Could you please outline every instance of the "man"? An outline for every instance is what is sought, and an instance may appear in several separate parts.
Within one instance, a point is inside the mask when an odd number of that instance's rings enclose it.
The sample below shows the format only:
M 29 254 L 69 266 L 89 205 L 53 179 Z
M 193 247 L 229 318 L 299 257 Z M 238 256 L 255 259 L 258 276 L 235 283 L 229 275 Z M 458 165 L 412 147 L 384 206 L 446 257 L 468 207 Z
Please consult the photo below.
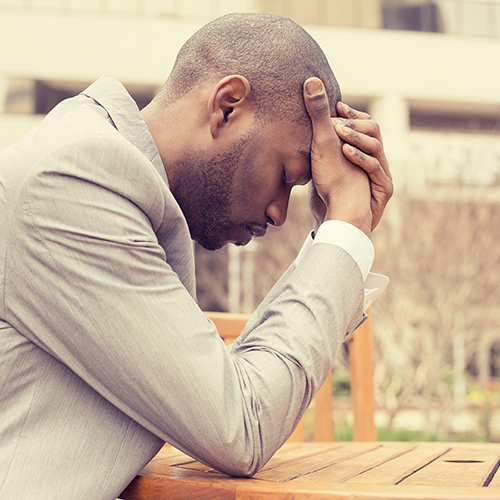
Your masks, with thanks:
M 0 155 L 0 473 L 0 498 L 16 499 L 115 498 L 166 441 L 213 467 L 234 475 L 251 475 L 261 468 L 290 434 L 330 371 L 340 342 L 363 321 L 363 282 L 374 258 L 368 235 L 377 223 L 393 189 L 377 126 L 368 117 L 341 105 L 338 85 L 321 50 L 306 32 L 290 21 L 276 16 L 239 14 L 223 17 L 204 27 L 186 43 L 164 88 L 141 114 L 122 86 L 114 79 L 102 78 L 79 96 L 61 103 L 47 116 L 42 125 Z M 255 312 L 235 346 L 228 349 L 196 304 L 191 237 L 212 250 L 230 242 L 241 245 L 265 233 L 268 224 L 283 225 L 292 186 L 312 181 L 311 207 L 319 225 L 299 256 Z

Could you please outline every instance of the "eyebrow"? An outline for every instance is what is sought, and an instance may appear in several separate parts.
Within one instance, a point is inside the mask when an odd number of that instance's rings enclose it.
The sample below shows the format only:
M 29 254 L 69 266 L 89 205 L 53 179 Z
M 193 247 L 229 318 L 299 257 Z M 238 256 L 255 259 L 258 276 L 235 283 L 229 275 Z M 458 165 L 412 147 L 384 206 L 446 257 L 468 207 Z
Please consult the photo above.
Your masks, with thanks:
M 306 177 L 307 181 L 311 180 L 312 179 L 311 160 L 311 155 L 310 151 L 305 149 L 300 148 L 296 151 L 302 156 L 306 159 L 309 165 L 309 169 L 308 173 Z

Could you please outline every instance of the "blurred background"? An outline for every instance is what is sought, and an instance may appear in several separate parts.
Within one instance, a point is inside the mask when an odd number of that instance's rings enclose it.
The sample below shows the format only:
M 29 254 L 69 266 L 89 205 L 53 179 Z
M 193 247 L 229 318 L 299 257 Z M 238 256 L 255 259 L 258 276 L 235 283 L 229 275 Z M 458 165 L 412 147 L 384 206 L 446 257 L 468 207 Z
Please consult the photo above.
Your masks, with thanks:
M 345 102 L 369 113 L 380 123 L 397 190 L 373 238 L 377 253 L 373 271 L 390 275 L 391 285 L 372 307 L 375 350 L 375 390 L 379 439 L 455 439 L 500 441 L 500 0 L 0 0 L 0 149 L 6 148 L 34 126 L 61 100 L 78 93 L 102 75 L 117 77 L 143 108 L 167 78 L 179 48 L 188 37 L 209 20 L 229 12 L 270 12 L 290 17 L 305 27 L 323 48 L 340 83 Z M 231 246 L 214 253 L 195 247 L 200 307 L 207 310 L 251 312 L 290 263 L 313 225 L 307 206 L 307 190 L 297 188 L 290 205 L 288 221 L 282 229 L 270 228 L 267 236 L 243 248 Z M 334 374 L 337 439 L 350 439 L 349 390 L 346 347 L 341 349 Z

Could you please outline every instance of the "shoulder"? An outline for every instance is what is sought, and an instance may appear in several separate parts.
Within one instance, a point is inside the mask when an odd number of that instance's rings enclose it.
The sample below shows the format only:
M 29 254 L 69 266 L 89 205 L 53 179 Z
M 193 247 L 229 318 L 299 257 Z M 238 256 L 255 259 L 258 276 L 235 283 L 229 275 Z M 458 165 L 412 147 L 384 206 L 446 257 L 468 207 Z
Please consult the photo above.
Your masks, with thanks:
M 100 143 L 100 147 L 108 147 L 113 150 L 113 141 L 125 147 L 129 146 L 133 148 L 133 145 L 122 136 L 115 127 L 107 112 L 93 100 L 83 95 L 80 95 L 62 102 L 51 111 L 43 121 L 37 131 L 39 138 L 43 140 L 47 152 L 66 146 L 78 145 L 82 147 L 87 143 L 93 144 Z M 36 146 L 41 147 L 41 143 Z
M 136 185 L 141 182 L 158 184 L 155 168 L 139 149 L 117 130 L 105 109 L 86 96 L 81 95 L 64 101 L 50 112 L 36 131 L 31 136 L 30 141 L 19 153 L 18 158 L 32 175 L 59 174 L 89 181 L 109 187 L 122 188 L 132 179 Z
M 130 204 L 144 212 L 156 228 L 162 222 L 166 209 L 173 204 L 172 196 L 166 184 L 154 166 L 142 152 L 116 129 L 103 108 L 85 96 L 79 96 L 61 103 L 45 119 L 40 126 L 0 157 L 0 167 L 3 177 L 10 179 L 8 183 L 12 188 L 9 195 L 12 204 L 22 203 L 23 200 L 48 204 L 51 199 L 61 201 L 61 193 L 65 192 L 71 198 L 107 199 L 107 203 L 114 203 L 123 211 L 123 204 Z M 65 202 L 70 203 L 69 199 L 65 196 Z

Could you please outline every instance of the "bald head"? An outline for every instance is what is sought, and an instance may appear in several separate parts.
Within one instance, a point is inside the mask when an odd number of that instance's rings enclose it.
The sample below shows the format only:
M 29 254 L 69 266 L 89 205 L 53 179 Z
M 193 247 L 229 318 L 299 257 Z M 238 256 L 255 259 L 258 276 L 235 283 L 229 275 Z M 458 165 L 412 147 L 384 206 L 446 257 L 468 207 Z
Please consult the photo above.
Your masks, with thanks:
M 159 95 L 168 104 L 173 103 L 198 85 L 236 74 L 243 76 L 250 82 L 251 94 L 256 106 L 256 118 L 266 122 L 284 120 L 294 122 L 310 122 L 303 102 L 303 85 L 306 79 L 314 76 L 320 78 L 325 84 L 333 115 L 335 115 L 335 104 L 340 98 L 340 90 L 325 55 L 319 46 L 305 30 L 291 20 L 278 16 L 267 14 L 230 14 L 217 19 L 206 25 L 193 35 L 181 48 L 170 76 Z

